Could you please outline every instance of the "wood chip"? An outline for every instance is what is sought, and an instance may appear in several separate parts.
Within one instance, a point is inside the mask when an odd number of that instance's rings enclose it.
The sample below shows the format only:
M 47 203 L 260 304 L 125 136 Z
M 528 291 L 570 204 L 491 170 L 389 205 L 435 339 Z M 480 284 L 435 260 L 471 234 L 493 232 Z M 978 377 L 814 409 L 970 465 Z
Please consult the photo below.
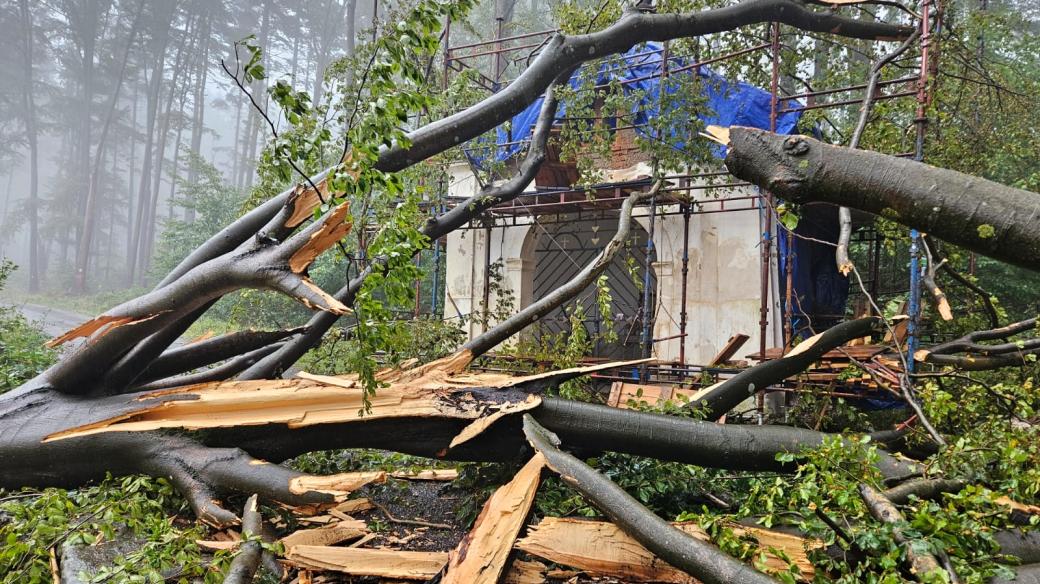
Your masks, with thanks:
M 347 514 L 362 512 L 374 509 L 374 506 L 371 500 L 367 498 L 360 498 L 358 499 L 349 499 L 340 503 L 334 507 L 334 510 Z
M 383 471 L 363 471 L 324 476 L 317 476 L 307 475 L 291 479 L 289 485 L 289 492 L 300 495 L 311 492 L 317 492 L 329 494 L 338 499 L 345 500 L 350 493 L 370 483 L 385 483 L 387 474 Z
M 394 478 L 410 480 L 443 481 L 454 481 L 458 476 L 458 471 L 455 469 L 426 469 L 417 471 L 405 471 L 391 472 L 390 476 Z
M 365 522 L 358 520 L 342 521 L 318 528 L 298 530 L 280 540 L 286 550 L 299 545 L 326 546 L 334 545 L 342 542 L 358 538 L 368 533 L 369 531 Z
M 533 561 L 514 560 L 511 564 L 508 570 L 501 580 L 502 584 L 541 584 L 546 582 L 546 573 L 547 567 L 543 562 Z
M 424 581 L 433 578 L 444 566 L 448 560 L 448 554 L 441 552 L 421 552 L 358 548 L 318 546 L 296 546 L 286 551 L 286 561 L 291 565 L 312 570 L 330 570 L 357 576 L 369 576 Z
M 697 580 L 658 558 L 612 523 L 565 518 L 545 518 L 536 526 L 529 528 L 527 536 L 517 542 L 516 548 L 547 560 L 595 574 L 635 582 L 660 582 L 672 584 L 695 584 Z M 783 551 L 798 567 L 804 580 L 811 581 L 816 573 L 807 556 L 807 547 L 822 546 L 821 542 L 765 529 L 734 525 L 732 530 L 739 535 L 747 534 L 756 538 L 765 554 L 765 568 L 770 571 L 788 570 L 788 563 L 767 550 L 773 548 Z M 676 527 L 701 540 L 708 541 L 710 537 L 695 523 L 673 523 Z

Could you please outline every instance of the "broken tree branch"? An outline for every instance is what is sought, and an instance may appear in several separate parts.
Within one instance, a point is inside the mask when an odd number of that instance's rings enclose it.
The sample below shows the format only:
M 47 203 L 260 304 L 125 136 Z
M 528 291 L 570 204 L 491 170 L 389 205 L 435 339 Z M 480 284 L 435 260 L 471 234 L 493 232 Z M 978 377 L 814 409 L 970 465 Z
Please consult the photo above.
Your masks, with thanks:
M 650 511 L 616 484 L 575 457 L 560 450 L 558 438 L 536 422 L 534 418 L 524 414 L 524 434 L 535 450 L 545 456 L 548 466 L 560 475 L 565 482 L 583 495 L 624 531 L 653 553 L 667 562 L 708 584 L 762 584 L 775 583 L 774 579 L 731 557 L 711 543 L 698 540 L 673 526 Z
M 944 259 L 940 263 L 940 269 L 946 274 L 956 281 L 976 294 L 982 302 L 990 321 L 991 328 L 996 328 L 1000 327 L 1000 319 L 990 293 L 977 284 L 955 270 L 951 267 L 949 262 Z
M 888 489 L 881 493 L 892 503 L 898 505 L 908 502 L 911 496 L 921 499 L 936 499 L 944 493 L 951 493 L 959 491 L 966 486 L 965 480 L 947 479 L 938 478 L 932 479 L 919 478 L 910 480 Z
M 922 283 L 932 296 L 934 300 L 937 310 L 944 321 L 951 321 L 954 317 L 948 300 L 945 293 L 938 285 L 936 281 L 936 274 L 938 269 L 946 260 L 941 260 L 937 262 L 928 243 L 927 237 L 922 237 L 921 241 L 925 252 L 927 268 L 922 278 Z
M 166 351 L 141 373 L 136 381 L 142 384 L 184 373 L 269 346 L 277 342 L 306 331 L 305 326 L 292 329 L 273 331 L 238 331 Z
M 134 387 L 132 391 L 149 391 L 226 380 L 245 370 L 263 358 L 273 353 L 283 346 L 285 342 L 278 342 L 265 347 L 261 347 L 252 351 L 236 357 L 214 367 L 194 373 L 164 378 Z
M 859 489 L 861 497 L 873 517 L 879 521 L 893 526 L 893 537 L 896 542 L 903 545 L 910 572 L 920 581 L 924 582 L 929 581 L 929 574 L 933 577 L 935 571 L 944 572 L 934 555 L 916 548 L 913 541 L 906 537 L 902 529 L 906 522 L 894 504 L 877 491 L 865 483 L 861 483 Z
M 705 419 L 714 420 L 725 414 L 755 393 L 805 370 L 825 353 L 850 341 L 882 330 L 885 321 L 877 317 L 869 317 L 842 323 L 801 342 L 791 351 L 779 359 L 764 362 L 745 370 L 726 380 L 699 391 L 692 396 L 687 406 L 694 409 L 703 409 L 706 413 Z
M 1021 366 L 1030 362 L 1027 356 L 1040 354 L 1040 337 L 989 345 L 981 342 L 1001 339 L 1005 340 L 1022 333 L 1036 331 L 1038 319 L 1032 318 L 1026 320 L 985 331 L 975 331 L 954 340 L 917 351 L 913 358 L 918 361 L 938 365 L 948 365 L 969 371 L 987 370 L 1010 366 Z M 955 355 L 955 353 L 968 353 L 965 355 Z
M 517 175 L 502 184 L 490 186 L 439 216 L 430 218 L 423 227 L 422 234 L 431 241 L 436 241 L 494 206 L 515 199 L 531 184 L 547 155 L 547 146 L 559 103 L 554 84 L 547 89 L 532 136 L 530 145 Z M 306 326 L 307 331 L 274 353 L 239 375 L 239 379 L 260 379 L 278 376 L 318 342 L 338 319 L 337 315 L 322 313 L 313 316 Z M 359 275 L 352 279 L 334 295 L 346 305 L 351 305 L 366 279 L 378 271 L 387 269 L 388 261 L 386 257 L 375 257 Z M 569 79 L 569 71 L 556 82 L 563 83 Z
M 324 219 L 309 226 L 284 242 L 256 241 L 252 245 L 200 265 L 169 285 L 124 303 L 54 339 L 52 345 L 77 337 L 92 337 L 90 341 L 40 375 L 34 382 L 64 392 L 79 394 L 114 392 L 123 388 L 97 388 L 96 382 L 104 378 L 113 362 L 144 339 L 179 320 L 182 316 L 234 290 L 250 287 L 276 290 L 292 297 L 310 308 L 340 314 L 350 310 L 312 283 L 304 271 L 306 262 L 292 260 L 302 255 L 311 260 L 345 234 L 351 225 L 345 221 L 348 208 L 345 203 L 328 212 Z
M 224 584 L 251 584 L 259 567 L 262 553 L 261 538 L 262 519 L 258 507 L 257 495 L 253 494 L 246 502 L 242 518 L 242 536 L 244 540 L 225 575 Z
M 1040 231 L 1035 229 L 1035 222 L 1040 213 L 1040 195 L 976 177 L 893 156 L 829 145 L 805 136 L 781 136 L 753 128 L 733 127 L 729 129 L 729 147 L 725 162 L 733 174 L 795 202 L 823 201 L 877 214 L 976 252 L 1034 270 L 1040 270 Z
M 546 397 L 532 413 L 537 421 L 559 436 L 568 446 L 590 452 L 614 451 L 708 467 L 747 470 L 792 470 L 792 466 L 776 461 L 778 453 L 799 453 L 820 446 L 833 435 L 806 429 L 774 425 L 743 425 L 721 424 L 667 415 L 627 410 L 598 405 Z M 882 451 L 877 467 L 888 480 L 910 477 L 922 472 L 914 464 L 897 459 Z
M 101 383 L 106 393 L 111 394 L 121 393 L 133 383 L 149 364 L 159 357 L 199 318 L 217 301 L 211 300 L 153 334 L 139 343 L 116 362 L 104 377 Z

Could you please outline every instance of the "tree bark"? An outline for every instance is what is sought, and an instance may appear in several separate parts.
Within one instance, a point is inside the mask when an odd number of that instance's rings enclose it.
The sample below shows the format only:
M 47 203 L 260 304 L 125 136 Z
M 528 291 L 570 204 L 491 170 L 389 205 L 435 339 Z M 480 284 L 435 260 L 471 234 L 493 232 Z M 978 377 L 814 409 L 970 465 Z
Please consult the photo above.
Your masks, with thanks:
M 1000 260 L 1040 271 L 1040 230 L 1036 229 L 1040 214 L 1040 195 L 983 179 L 901 158 L 829 145 L 805 136 L 781 136 L 751 128 L 735 127 L 730 129 L 726 165 L 733 174 L 794 202 L 823 201 L 877 214 L 925 232 L 932 236 Z
M 710 542 L 701 541 L 678 529 L 648 510 L 637 500 L 607 478 L 573 456 L 561 451 L 559 438 L 537 423 L 532 416 L 524 414 L 524 433 L 535 450 L 545 456 L 548 466 L 559 474 L 564 481 L 587 498 L 620 528 L 649 550 L 669 564 L 685 571 L 706 584 L 769 584 L 778 581 L 729 556 Z

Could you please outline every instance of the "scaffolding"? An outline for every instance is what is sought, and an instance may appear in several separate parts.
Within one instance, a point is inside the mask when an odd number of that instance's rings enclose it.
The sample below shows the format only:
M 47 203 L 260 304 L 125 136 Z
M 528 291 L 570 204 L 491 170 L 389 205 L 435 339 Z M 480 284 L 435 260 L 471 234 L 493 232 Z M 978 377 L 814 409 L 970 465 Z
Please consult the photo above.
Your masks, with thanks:
M 792 261 L 786 261 L 784 274 L 774 274 L 774 257 L 779 237 L 786 237 L 789 250 L 796 234 L 780 226 L 777 215 L 777 202 L 771 192 L 760 190 L 752 196 L 697 198 L 696 193 L 751 185 L 727 179 L 726 171 L 665 175 L 666 187 L 647 204 L 650 221 L 649 247 L 653 245 L 653 217 L 682 215 L 685 235 L 681 255 L 682 283 L 679 322 L 679 362 L 643 369 L 642 382 L 649 378 L 682 380 L 706 372 L 715 372 L 715 368 L 688 364 L 686 354 L 690 216 L 701 214 L 745 212 L 758 212 L 760 217 L 759 263 L 760 275 L 759 338 L 758 359 L 767 360 L 772 278 L 786 278 L 782 314 L 772 316 L 782 318 L 783 352 L 795 342 L 797 331 L 793 330 Z M 668 43 L 664 43 L 660 78 L 743 57 L 756 56 L 769 63 L 770 129 L 775 131 L 780 114 L 854 106 L 864 102 L 865 83 L 781 95 L 782 47 L 784 39 L 800 34 L 774 22 L 768 26 L 768 41 L 722 55 L 669 68 L 673 59 L 668 53 Z M 542 223 L 558 221 L 565 216 L 594 216 L 617 209 L 630 191 L 647 188 L 651 180 L 643 178 L 584 187 L 540 188 L 494 208 L 465 228 L 490 230 L 492 226 L 518 225 L 518 218 L 526 216 Z M 445 85 L 451 75 L 469 70 L 486 92 L 496 92 L 512 81 L 504 78 L 509 64 L 530 63 L 557 30 L 548 30 L 502 37 L 502 19 L 497 19 L 495 39 L 451 46 L 451 22 L 446 23 L 443 59 Z M 922 160 L 929 98 L 930 51 L 939 21 L 935 16 L 937 0 L 923 0 L 920 11 L 919 50 L 915 71 L 878 83 L 873 101 L 916 100 L 914 151 L 892 154 Z M 911 231 L 908 348 L 911 355 L 920 333 L 920 282 L 922 270 L 917 231 Z M 880 234 L 869 230 L 857 234 L 858 240 L 867 243 L 869 268 L 863 280 L 865 292 L 874 297 L 879 291 Z M 650 319 L 644 318 L 641 338 L 645 356 L 650 356 L 652 344 L 665 339 L 652 339 L 648 333 Z M 484 308 L 488 306 L 490 246 L 485 245 Z M 434 247 L 435 277 L 439 277 L 441 254 L 439 241 Z M 636 130 L 641 124 L 619 124 L 614 131 Z M 643 269 L 645 278 L 652 269 L 649 254 Z M 843 94 L 860 95 L 827 101 L 827 97 Z M 435 310 L 437 304 L 435 284 L 431 304 Z

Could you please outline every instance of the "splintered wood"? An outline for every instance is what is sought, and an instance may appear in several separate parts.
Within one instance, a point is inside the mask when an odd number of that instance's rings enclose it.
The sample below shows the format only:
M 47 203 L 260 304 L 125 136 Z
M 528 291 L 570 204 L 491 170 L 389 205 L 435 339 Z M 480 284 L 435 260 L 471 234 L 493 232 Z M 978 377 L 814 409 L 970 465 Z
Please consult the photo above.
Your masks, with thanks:
M 533 409 L 542 402 L 538 395 L 519 393 L 496 395 L 494 388 L 502 389 L 533 381 L 544 381 L 555 376 L 569 377 L 619 365 L 608 363 L 600 365 L 520 377 L 491 373 L 454 373 L 436 368 L 425 368 L 422 376 L 411 375 L 411 371 L 386 370 L 377 377 L 388 384 L 369 397 L 370 411 L 363 416 L 357 415 L 365 406 L 366 394 L 356 375 L 324 376 L 301 374 L 298 379 L 212 382 L 130 396 L 122 414 L 49 435 L 44 442 L 108 432 L 134 432 L 176 428 L 189 430 L 279 424 L 294 428 L 333 423 L 364 423 L 375 419 L 433 417 L 479 421 L 500 412 L 516 413 Z M 479 423 L 465 428 L 463 437 L 468 439 L 480 434 L 489 424 Z
M 294 228 L 298 226 L 311 216 L 323 199 L 328 200 L 329 191 L 327 178 L 320 180 L 315 186 L 319 189 L 316 191 L 307 184 L 298 185 L 294 191 L 292 200 L 293 208 L 291 216 L 285 222 L 285 227 Z
M 331 546 L 346 541 L 358 538 L 368 533 L 366 522 L 359 520 L 344 520 L 333 524 L 317 528 L 298 530 L 280 540 L 287 551 L 297 546 L 303 545 L 316 546 Z
M 672 584 L 695 584 L 696 579 L 658 558 L 612 523 L 568 518 L 545 518 L 536 526 L 530 528 L 526 536 L 517 542 L 518 549 L 553 562 L 579 569 L 594 574 L 635 582 L 660 582 Z M 812 581 L 815 572 L 806 550 L 823 545 L 820 541 L 803 539 L 796 536 L 754 527 L 733 526 L 734 532 L 742 536 L 747 535 L 757 540 L 765 556 L 765 571 L 786 571 L 789 563 L 770 550 L 780 550 L 797 566 L 804 581 Z M 708 535 L 694 523 L 675 523 L 676 527 L 701 540 L 710 541 Z
M 402 471 L 391 472 L 389 476 L 399 479 L 423 481 L 444 481 L 448 482 L 453 481 L 458 478 L 458 470 L 454 469 L 423 469 L 425 470 Z
M 101 315 L 85 322 L 59 336 L 53 338 L 45 343 L 46 347 L 53 348 L 59 346 L 73 339 L 91 337 L 95 339 L 101 337 L 119 327 L 137 322 L 147 321 L 159 314 L 141 317 Z
M 422 552 L 359 548 L 299 545 L 287 550 L 285 558 L 290 565 L 311 570 L 325 570 L 343 572 L 351 575 L 426 581 L 434 577 L 444 566 L 448 560 L 448 554 L 443 552 Z
M 499 488 L 485 504 L 472 529 L 451 553 L 447 571 L 442 580 L 442 584 L 494 584 L 498 582 L 504 570 L 515 540 L 526 521 L 538 487 L 542 470 L 545 466 L 545 458 L 537 452 L 510 482 Z
M 335 244 L 348 234 L 353 224 L 345 220 L 349 211 L 349 204 L 345 202 L 336 207 L 327 215 L 319 229 L 311 235 L 310 239 L 291 256 L 288 262 L 291 271 L 295 273 L 301 273 L 309 267 L 316 257 Z
M 369 398 L 372 410 L 361 418 L 357 413 L 364 407 L 365 391 L 359 387 L 343 387 L 357 381 L 352 379 L 337 380 L 337 384 L 306 379 L 285 380 L 234 381 L 197 385 L 149 394 L 140 398 L 141 407 L 123 415 L 54 434 L 48 440 L 116 431 L 147 431 L 168 428 L 199 429 L 269 424 L 285 424 L 292 428 L 331 423 L 361 423 L 375 419 L 403 417 L 440 417 L 474 419 L 491 414 L 506 405 L 534 408 L 541 400 L 535 396 L 528 396 L 519 403 L 482 403 L 466 396 L 466 392 L 457 387 L 426 388 L 412 384 L 382 388 Z M 433 389 L 447 390 L 453 394 L 444 394 Z
M 370 483 L 385 483 L 387 475 L 384 471 L 364 471 L 322 476 L 306 475 L 290 480 L 289 489 L 292 494 L 302 494 L 310 492 L 323 492 L 345 500 L 345 496 Z
M 511 564 L 509 569 L 503 577 L 501 581 L 502 584 L 541 584 L 546 582 L 546 578 L 547 566 L 541 562 L 533 561 L 514 560 Z

